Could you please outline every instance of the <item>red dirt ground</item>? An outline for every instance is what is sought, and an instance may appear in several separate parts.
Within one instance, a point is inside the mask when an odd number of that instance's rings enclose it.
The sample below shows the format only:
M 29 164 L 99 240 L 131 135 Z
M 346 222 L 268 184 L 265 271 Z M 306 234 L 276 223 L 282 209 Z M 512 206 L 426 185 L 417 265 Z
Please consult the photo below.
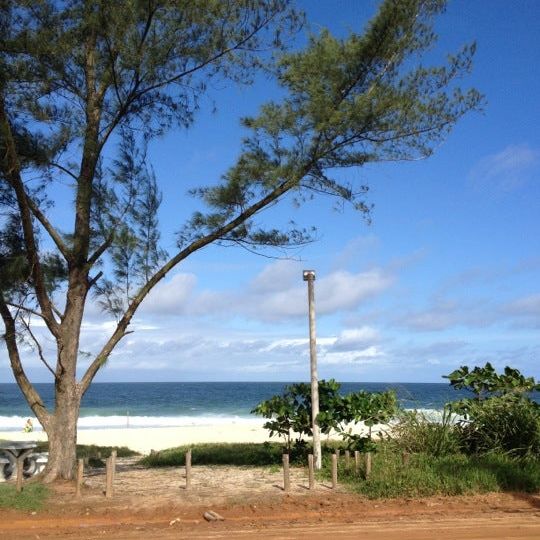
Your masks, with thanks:
M 120 463 L 115 482 L 115 493 L 113 499 L 106 499 L 103 492 L 105 483 L 102 471 L 86 474 L 82 498 L 75 500 L 73 484 L 56 485 L 45 509 L 38 512 L 0 511 L 0 538 L 7 540 L 75 539 L 79 540 L 111 538 L 125 540 L 148 538 L 165 540 L 183 538 L 280 538 L 284 539 L 307 538 L 422 540 L 441 538 L 461 540 L 500 539 L 540 539 L 540 495 L 496 493 L 464 497 L 368 501 L 341 488 L 332 491 L 328 485 L 318 484 L 313 492 L 308 490 L 304 470 L 292 468 L 291 493 L 283 493 L 281 471 L 265 468 L 215 467 L 197 467 L 193 469 L 192 488 L 186 491 L 183 469 L 140 469 L 129 463 Z M 213 510 L 224 517 L 224 521 L 208 522 L 202 517 L 206 510 Z

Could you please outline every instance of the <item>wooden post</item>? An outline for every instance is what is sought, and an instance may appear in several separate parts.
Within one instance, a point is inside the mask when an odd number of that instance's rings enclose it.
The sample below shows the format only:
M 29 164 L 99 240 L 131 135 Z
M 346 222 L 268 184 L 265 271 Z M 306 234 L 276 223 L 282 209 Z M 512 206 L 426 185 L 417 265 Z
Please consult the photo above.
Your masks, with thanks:
M 367 452 L 365 455 L 365 477 L 366 479 L 370 476 L 372 467 L 372 456 L 371 452 Z
M 23 475 L 24 461 L 23 459 L 19 457 L 16 462 L 17 471 L 16 472 L 16 492 L 19 493 L 22 491 L 23 479 Z
M 357 474 L 359 473 L 360 465 L 360 452 L 357 450 L 354 451 L 355 467 L 355 474 Z
M 313 491 L 315 483 L 314 478 L 314 458 L 313 454 L 309 454 L 308 457 L 309 482 L 309 489 Z
M 314 462 L 315 466 L 319 471 L 322 467 L 322 455 L 320 435 L 320 428 L 317 419 L 319 412 L 319 391 L 317 365 L 316 331 L 315 312 L 315 301 L 314 290 L 315 270 L 303 270 L 303 280 L 308 283 L 308 308 L 309 330 L 310 354 L 310 373 L 311 403 L 312 415 L 311 419 L 313 439 L 313 444 Z
M 112 455 L 106 461 L 106 498 L 113 498 L 113 470 Z
M 348 470 L 349 470 L 350 464 L 350 452 L 349 450 L 345 450 L 345 469 Z
M 192 452 L 190 448 L 186 453 L 185 456 L 185 462 L 186 484 L 186 490 L 191 488 L 191 478 L 192 456 Z
M 338 463 L 339 463 L 340 454 L 340 450 L 338 447 L 335 451 L 335 453 L 337 457 Z
M 290 480 L 289 459 L 289 454 L 285 453 L 282 456 L 283 467 L 284 481 L 284 491 L 289 493 L 290 489 Z
M 117 454 L 117 450 L 112 450 L 111 455 L 111 461 L 113 480 L 114 481 L 116 477 L 116 464 Z
M 84 466 L 84 459 L 82 458 L 81 457 L 78 461 L 77 477 L 76 482 L 76 497 L 79 498 L 81 497 L 81 487 L 83 482 Z
M 332 455 L 332 489 L 335 489 L 337 486 L 337 466 L 338 456 L 337 452 L 333 454 Z

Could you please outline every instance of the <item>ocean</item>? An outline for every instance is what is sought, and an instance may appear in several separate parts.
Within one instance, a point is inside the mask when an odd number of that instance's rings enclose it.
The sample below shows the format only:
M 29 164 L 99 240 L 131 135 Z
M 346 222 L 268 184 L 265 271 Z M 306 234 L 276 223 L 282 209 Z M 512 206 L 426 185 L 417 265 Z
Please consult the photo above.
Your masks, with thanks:
M 287 383 L 281 382 L 161 382 L 157 383 L 94 383 L 83 398 L 80 414 L 79 429 L 133 427 L 172 427 L 237 423 L 252 421 L 256 417 L 249 413 L 258 403 L 282 392 Z M 373 391 L 395 390 L 402 408 L 423 410 L 429 413 L 441 410 L 446 402 L 456 400 L 469 395 L 463 391 L 457 391 L 444 383 L 373 383 L 343 382 L 340 390 L 344 394 L 360 390 Z M 20 431 L 28 418 L 34 418 L 17 385 L 2 383 L 0 387 L 0 431 Z M 52 409 L 54 385 L 42 383 L 34 385 L 47 405 Z M 39 423 L 34 422 L 36 429 L 40 429 Z

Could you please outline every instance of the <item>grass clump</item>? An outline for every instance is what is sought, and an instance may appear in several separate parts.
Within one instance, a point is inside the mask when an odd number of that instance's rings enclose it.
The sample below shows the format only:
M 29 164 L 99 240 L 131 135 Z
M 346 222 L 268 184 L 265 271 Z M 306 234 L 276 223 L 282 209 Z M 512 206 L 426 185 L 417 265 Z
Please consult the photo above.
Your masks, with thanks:
M 16 486 L 13 484 L 0 484 L 0 508 L 5 509 L 28 510 L 39 510 L 43 507 L 48 495 L 48 488 L 42 484 L 36 482 L 26 484 L 20 493 L 16 493 Z
M 208 443 L 177 447 L 157 452 L 144 457 L 140 463 L 150 467 L 185 466 L 185 453 L 192 448 L 192 465 L 227 465 L 252 466 L 281 465 L 283 448 L 281 444 L 266 442 L 261 444 L 249 443 Z
M 76 452 L 78 458 L 96 458 L 99 454 L 102 458 L 106 458 L 110 456 L 113 450 L 117 450 L 117 457 L 130 457 L 140 455 L 138 452 L 134 451 L 127 447 L 87 445 L 78 444 Z M 36 452 L 49 452 L 49 443 L 45 441 L 37 443 Z

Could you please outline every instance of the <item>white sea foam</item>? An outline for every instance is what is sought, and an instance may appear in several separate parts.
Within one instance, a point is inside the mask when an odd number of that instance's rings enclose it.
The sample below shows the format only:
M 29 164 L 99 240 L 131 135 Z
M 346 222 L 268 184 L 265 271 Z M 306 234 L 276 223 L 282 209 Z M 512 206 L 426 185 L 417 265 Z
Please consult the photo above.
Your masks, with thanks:
M 207 415 L 205 416 L 186 416 L 164 417 L 142 416 L 84 416 L 79 418 L 78 425 L 78 429 L 107 429 L 131 427 L 134 428 L 167 427 L 193 427 L 200 426 L 262 423 L 262 419 L 235 416 Z M 0 416 L 0 431 L 22 431 L 28 417 L 14 416 Z M 31 417 L 35 431 L 41 431 L 42 429 L 37 419 Z

